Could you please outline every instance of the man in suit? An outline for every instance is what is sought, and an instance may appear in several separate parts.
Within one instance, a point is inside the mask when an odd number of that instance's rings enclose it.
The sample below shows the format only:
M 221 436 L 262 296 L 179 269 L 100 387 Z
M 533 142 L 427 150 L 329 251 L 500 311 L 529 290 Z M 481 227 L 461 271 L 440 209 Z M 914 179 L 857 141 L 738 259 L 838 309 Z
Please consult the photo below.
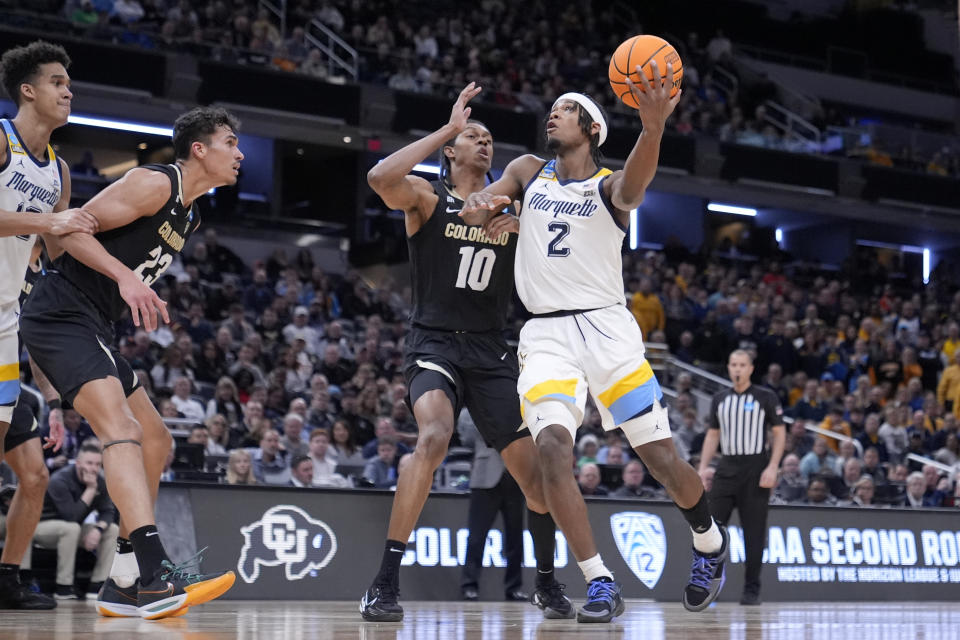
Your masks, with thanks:
M 507 565 L 504 581 L 505 599 L 509 601 L 525 601 L 529 597 L 521 590 L 522 582 L 523 539 L 525 499 L 522 492 L 516 482 L 506 470 L 502 459 L 495 449 L 488 447 L 480 436 L 468 412 L 464 410 L 461 415 L 459 427 L 461 442 L 464 446 L 474 448 L 474 457 L 471 469 L 470 484 L 470 501 L 468 519 L 469 533 L 466 556 L 461 579 L 461 591 L 464 600 L 478 600 L 478 577 L 482 567 L 483 553 L 488 533 L 498 513 L 503 515 L 503 550 Z

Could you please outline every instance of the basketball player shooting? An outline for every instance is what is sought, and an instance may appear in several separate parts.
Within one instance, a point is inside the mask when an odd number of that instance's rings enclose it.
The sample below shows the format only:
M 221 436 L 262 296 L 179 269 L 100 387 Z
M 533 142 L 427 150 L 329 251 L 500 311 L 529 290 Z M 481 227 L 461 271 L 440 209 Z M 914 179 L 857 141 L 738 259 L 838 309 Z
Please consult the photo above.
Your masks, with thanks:
M 98 220 L 100 232 L 95 236 L 74 233 L 47 244 L 54 262 L 46 277 L 40 279 L 23 310 L 20 329 L 33 359 L 61 395 L 85 417 L 103 444 L 103 461 L 109 493 L 121 515 L 121 538 L 113 568 L 98 597 L 97 607 L 102 615 L 159 618 L 182 614 L 187 608 L 218 597 L 231 587 L 236 577 L 232 571 L 202 575 L 187 570 L 201 561 L 197 558 L 175 566 L 169 559 L 156 530 L 154 511 L 160 476 L 173 439 L 128 364 L 118 352 L 108 347 L 114 335 L 113 325 L 129 307 L 134 324 L 152 332 L 157 326 L 157 315 L 169 323 L 165 304 L 151 288 L 201 222 L 193 202 L 213 187 L 235 184 L 243 155 L 238 146 L 238 121 L 223 109 L 200 107 L 180 116 L 173 126 L 174 165 L 148 165 L 132 170 L 96 196 L 83 208 Z
M 499 181 L 468 197 L 461 215 L 466 222 L 483 223 L 493 234 L 504 224 L 491 216 L 518 197 L 522 199 L 515 277 L 519 297 L 533 316 L 523 327 L 518 348 L 521 370 L 518 386 L 525 426 L 530 430 L 538 446 L 547 506 L 568 540 L 589 585 L 587 602 L 577 615 L 581 622 L 607 622 L 624 611 L 621 589 L 597 552 L 585 509 L 572 474 L 575 433 L 582 421 L 588 390 L 597 404 L 605 430 L 622 429 L 636 452 L 675 502 L 694 531 L 693 571 L 682 601 L 688 610 L 700 611 L 716 598 L 723 584 L 728 535 L 713 522 L 698 474 L 676 455 L 660 388 L 645 357 L 641 331 L 625 304 L 621 252 L 631 210 L 639 206 L 656 171 L 664 125 L 680 98 L 679 90 L 671 99 L 672 83 L 664 81 L 654 60 L 652 85 L 638 65 L 641 87 L 628 80 L 643 128 L 622 170 L 613 172 L 600 166 L 599 148 L 608 134 L 603 110 L 589 97 L 576 93 L 563 94 L 555 101 L 546 123 L 546 144 L 554 156 L 549 162 L 528 154 L 509 163 Z M 673 66 L 667 63 L 666 78 L 673 78 Z
M 500 452 L 506 466 L 523 491 L 528 505 L 528 525 L 533 539 L 538 571 L 533 601 L 548 618 L 569 618 L 574 615 L 572 605 L 554 576 L 555 525 L 546 510 L 535 448 L 528 432 L 520 429 L 522 421 L 514 395 L 518 373 L 515 356 L 502 337 L 512 290 L 516 237 L 503 228 L 494 235 L 484 234 L 479 226 L 467 226 L 457 217 L 463 205 L 461 194 L 481 189 L 492 164 L 493 140 L 490 132 L 482 123 L 469 119 L 471 109 L 467 104 L 481 89 L 471 82 L 459 95 L 448 123 L 433 133 L 393 153 L 369 172 L 368 182 L 389 207 L 403 210 L 410 252 L 413 301 L 410 330 L 407 335 L 404 370 L 408 395 L 418 426 L 418 440 L 410 463 L 399 476 L 381 567 L 359 607 L 365 621 L 400 621 L 404 612 L 398 601 L 400 563 L 408 540 L 430 492 L 434 473 L 444 458 L 462 405 L 469 409 L 486 443 Z M 439 148 L 442 154 L 442 178 L 433 183 L 411 174 L 415 166 Z M 507 225 L 517 224 L 513 215 L 500 215 Z

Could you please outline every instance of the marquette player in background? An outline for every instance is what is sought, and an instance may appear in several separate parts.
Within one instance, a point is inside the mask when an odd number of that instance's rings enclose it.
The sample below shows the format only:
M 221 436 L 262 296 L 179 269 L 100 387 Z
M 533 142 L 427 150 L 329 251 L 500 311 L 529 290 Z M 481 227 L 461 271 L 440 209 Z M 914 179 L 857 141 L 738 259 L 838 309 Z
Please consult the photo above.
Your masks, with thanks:
M 505 230 L 489 236 L 478 226 L 467 226 L 458 218 L 464 195 L 483 187 L 492 162 L 493 142 L 488 128 L 471 119 L 467 103 L 482 90 L 472 82 L 460 93 L 446 126 L 390 155 L 368 173 L 368 182 L 389 207 L 403 210 L 410 252 L 413 301 L 410 330 L 406 337 L 404 376 L 420 435 L 410 463 L 399 476 L 381 568 L 359 605 L 363 618 L 370 621 L 400 621 L 404 612 L 398 601 L 400 563 L 409 538 L 429 494 L 436 469 L 444 459 L 461 406 L 467 406 L 486 444 L 500 452 L 506 466 L 527 497 L 529 528 L 534 541 L 538 575 L 533 601 L 551 618 L 573 617 L 572 605 L 553 575 L 555 528 L 544 501 L 535 447 L 522 427 L 515 392 L 518 372 L 514 355 L 502 337 L 512 286 L 516 237 Z M 441 147 L 445 170 L 434 184 L 410 174 L 416 165 Z
M 546 124 L 547 147 L 556 155 L 548 163 L 530 154 L 510 162 L 499 181 L 468 197 L 462 213 L 466 222 L 485 222 L 495 232 L 498 221 L 491 214 L 516 198 L 523 197 L 516 265 L 516 280 L 519 297 L 534 316 L 523 326 L 518 349 L 522 369 L 518 385 L 525 421 L 538 446 L 548 507 L 566 536 L 589 585 L 587 603 L 577 614 L 581 622 L 606 622 L 624 611 L 620 588 L 596 551 L 583 499 L 566 497 L 575 492 L 572 449 L 576 430 L 582 421 L 587 391 L 591 392 L 607 430 L 620 427 L 648 469 L 666 489 L 694 530 L 693 573 L 682 601 L 689 610 L 703 610 L 717 595 L 723 584 L 728 535 L 712 521 L 699 475 L 676 454 L 659 385 L 646 359 L 640 329 L 625 304 L 621 250 L 631 211 L 643 201 L 645 190 L 655 175 L 664 125 L 680 97 L 669 98 L 670 85 L 656 79 L 652 88 L 638 66 L 644 86 L 642 91 L 631 83 L 643 129 L 622 171 L 612 172 L 599 166 L 599 148 L 608 133 L 602 109 L 590 97 L 575 93 L 562 94 L 553 105 Z M 653 62 L 654 79 L 662 77 Z M 666 77 L 672 78 L 672 65 L 667 66 Z M 591 544 L 573 544 L 586 538 Z
M 193 201 L 212 188 L 235 183 L 243 156 L 238 147 L 236 119 L 223 109 L 197 108 L 179 117 L 173 126 L 174 165 L 148 165 L 133 170 L 93 198 L 84 208 L 99 222 L 100 232 L 95 236 L 74 233 L 61 238 L 51 270 L 38 283 L 23 310 L 20 329 L 32 357 L 64 399 L 86 418 L 103 444 L 103 461 L 109 493 L 121 514 L 121 537 L 114 566 L 97 599 L 98 610 L 105 615 L 140 615 L 151 620 L 178 614 L 185 608 L 221 596 L 236 580 L 232 571 L 206 575 L 187 573 L 187 565 L 172 565 L 157 534 L 153 513 L 160 478 L 172 438 L 126 361 L 109 346 L 114 335 L 113 325 L 129 306 L 135 326 L 155 330 L 157 313 L 168 322 L 165 304 L 150 287 L 168 267 L 200 222 Z
M 68 210 L 70 195 L 69 170 L 65 162 L 57 157 L 49 143 L 51 131 L 67 123 L 72 96 L 67 71 L 71 61 L 62 47 L 39 41 L 6 51 L 0 59 L 0 82 L 17 107 L 17 115 L 11 120 L 0 120 L 3 136 L 0 146 L 0 436 L 4 441 L 3 455 L 19 478 L 20 484 L 7 520 L 7 536 L 0 563 L 0 608 L 27 609 L 50 609 L 56 602 L 31 592 L 20 584 L 18 576 L 20 561 L 32 537 L 41 510 L 47 479 L 41 448 L 31 435 L 24 437 L 21 423 L 14 434 L 7 436 L 20 388 L 18 330 L 19 297 L 37 233 L 58 235 L 75 232 L 92 233 L 97 229 L 96 219 L 82 210 Z M 51 435 L 51 444 L 59 445 L 55 430 Z

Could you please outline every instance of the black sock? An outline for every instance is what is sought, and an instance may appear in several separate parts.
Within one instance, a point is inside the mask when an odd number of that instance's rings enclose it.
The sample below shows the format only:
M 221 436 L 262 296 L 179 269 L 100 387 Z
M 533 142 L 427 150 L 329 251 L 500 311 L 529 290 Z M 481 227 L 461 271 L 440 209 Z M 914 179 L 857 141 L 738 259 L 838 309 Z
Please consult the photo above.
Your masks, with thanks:
M 693 507 L 686 509 L 678 507 L 694 532 L 699 533 L 705 533 L 712 525 L 713 521 L 711 517 L 705 492 L 703 492 L 699 500 Z
M 541 514 L 529 509 L 527 511 L 528 529 L 532 537 L 537 568 L 536 584 L 551 584 L 554 580 L 554 558 L 556 542 L 555 534 L 556 528 L 555 522 L 549 513 Z
M 399 571 L 400 565 L 406 549 L 406 544 L 395 540 L 387 539 L 385 545 L 385 547 L 380 569 L 374 583 L 396 585 L 398 582 Z
M 134 550 L 133 546 L 129 538 L 118 537 L 117 542 L 117 553 L 121 554 L 133 552 Z
M 155 574 L 161 567 L 161 563 L 165 560 L 170 561 L 161 542 L 155 525 L 146 525 L 131 532 L 130 538 L 141 573 L 141 584 L 145 585 L 152 582 Z
M 0 563 L 0 580 L 18 582 L 19 580 L 19 564 Z

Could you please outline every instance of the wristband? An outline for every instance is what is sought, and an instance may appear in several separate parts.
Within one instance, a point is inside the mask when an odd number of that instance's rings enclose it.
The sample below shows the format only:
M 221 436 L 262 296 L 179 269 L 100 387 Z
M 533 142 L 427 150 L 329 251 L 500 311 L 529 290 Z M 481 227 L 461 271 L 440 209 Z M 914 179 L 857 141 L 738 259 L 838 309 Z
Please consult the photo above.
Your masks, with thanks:
M 51 410 L 56 409 L 61 409 L 61 400 L 62 399 L 58 398 L 53 400 L 48 401 L 48 406 Z

